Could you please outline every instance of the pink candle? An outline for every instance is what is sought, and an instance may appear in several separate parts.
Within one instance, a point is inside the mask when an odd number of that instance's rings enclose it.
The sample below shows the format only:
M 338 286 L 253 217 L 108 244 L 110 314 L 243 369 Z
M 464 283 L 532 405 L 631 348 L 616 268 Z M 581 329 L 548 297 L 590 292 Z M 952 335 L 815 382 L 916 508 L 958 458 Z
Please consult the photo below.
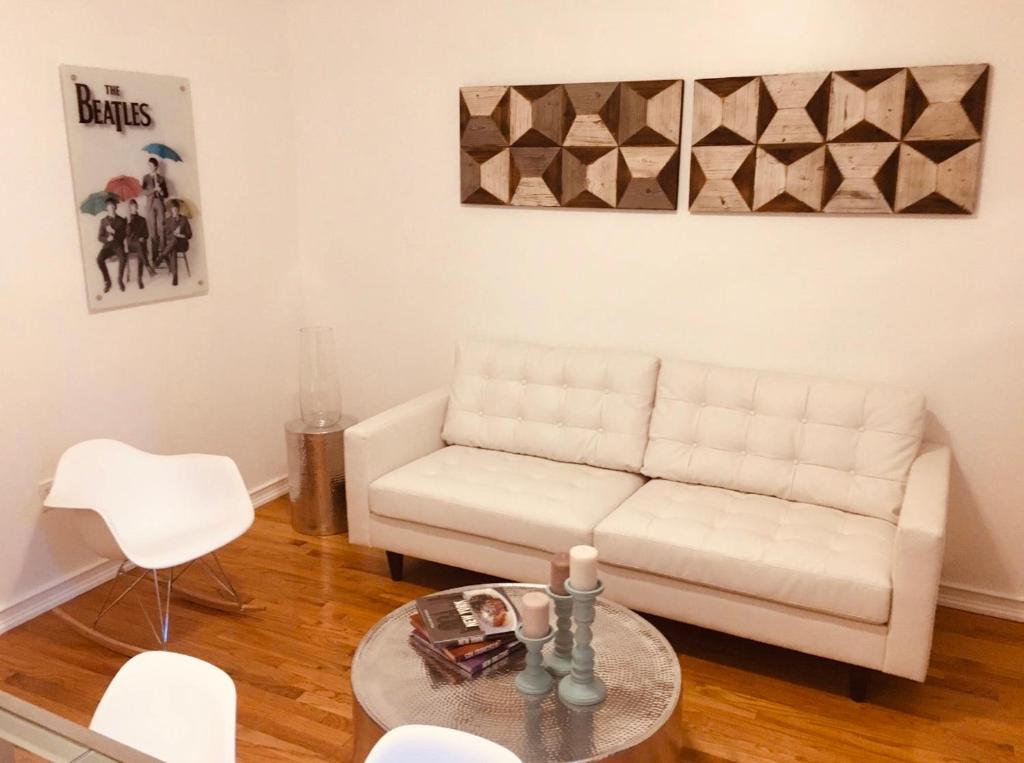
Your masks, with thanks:
M 597 569 L 598 554 L 596 548 L 590 546 L 580 545 L 570 548 L 570 582 L 574 588 L 580 591 L 590 591 L 596 589 L 598 580 Z
M 565 583 L 570 574 L 570 558 L 568 552 L 559 552 L 553 556 L 551 561 L 550 584 L 551 590 L 554 594 L 564 596 L 568 593 L 565 587 Z
M 524 595 L 521 601 L 523 635 L 528 638 L 542 638 L 548 634 L 550 627 L 550 598 L 545 594 L 535 590 Z

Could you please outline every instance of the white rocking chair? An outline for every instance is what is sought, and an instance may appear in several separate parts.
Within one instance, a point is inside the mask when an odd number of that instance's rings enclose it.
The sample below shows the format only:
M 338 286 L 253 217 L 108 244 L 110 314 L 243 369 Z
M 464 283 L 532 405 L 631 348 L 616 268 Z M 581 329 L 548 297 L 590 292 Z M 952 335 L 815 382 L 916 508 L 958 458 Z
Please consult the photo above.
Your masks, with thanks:
M 214 552 L 242 535 L 255 520 L 251 500 L 235 463 L 226 456 L 194 454 L 166 456 L 150 454 L 115 440 L 101 439 L 84 441 L 68 449 L 60 459 L 51 490 L 43 505 L 48 509 L 67 511 L 84 541 L 98 556 L 121 562 L 115 577 L 110 583 L 104 602 L 90 625 L 57 608 L 52 611 L 87 638 L 130 657 L 147 649 L 98 631 L 99 620 L 142 582 L 150 579 L 155 596 L 157 624 L 138 600 L 159 647 L 166 650 L 170 632 L 170 598 L 172 593 L 193 602 L 225 611 L 239 612 L 256 609 L 239 597 Z M 224 596 L 214 597 L 174 585 L 181 576 L 197 562 L 216 582 Z

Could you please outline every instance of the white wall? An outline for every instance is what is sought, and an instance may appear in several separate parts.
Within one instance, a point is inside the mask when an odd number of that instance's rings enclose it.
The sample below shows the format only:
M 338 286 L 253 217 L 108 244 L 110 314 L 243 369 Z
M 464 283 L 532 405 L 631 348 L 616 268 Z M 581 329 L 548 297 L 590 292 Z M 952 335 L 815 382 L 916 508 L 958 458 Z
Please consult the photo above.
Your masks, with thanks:
M 0 222 L 5 248 L 0 260 L 0 358 L 0 611 L 93 562 L 51 519 L 39 516 L 37 488 L 66 446 L 90 436 L 113 436 L 158 452 L 209 451 L 231 454 L 252 487 L 281 476 L 285 470 L 281 425 L 295 410 L 295 331 L 304 316 L 337 327 L 346 409 L 363 417 L 447 379 L 454 342 L 467 332 L 636 349 L 727 363 L 896 382 L 924 389 L 934 413 L 930 436 L 951 443 L 957 458 L 945 582 L 1024 600 L 1024 481 L 1019 479 L 1024 451 L 1024 328 L 1018 126 L 1024 119 L 1024 7 L 1014 0 L 743 2 L 436 2 L 340 3 L 327 0 L 240 0 L 116 3 L 0 0 L 0 88 L 7 111 L 0 125 Z M 688 80 L 683 146 L 688 146 L 693 77 L 977 61 L 994 64 L 979 214 L 969 219 L 769 217 L 461 207 L 458 202 L 457 89 L 460 85 L 682 77 Z M 57 72 L 59 62 L 191 77 L 212 290 L 208 296 L 91 316 L 86 311 Z
M 956 457 L 945 582 L 1024 599 L 1024 462 L 1024 336 L 1020 125 L 1024 120 L 1024 6 L 1014 0 L 842 0 L 773 3 L 642 1 L 393 2 L 344 4 L 314 0 L 290 6 L 295 89 L 298 176 L 303 179 L 298 221 L 309 315 L 338 328 L 347 408 L 362 417 L 446 380 L 456 339 L 471 332 L 552 342 L 635 348 L 709 361 L 892 382 L 925 390 L 934 416 L 929 436 L 952 444 Z M 980 209 L 972 218 L 734 216 L 492 208 L 459 206 L 457 88 L 461 85 L 687 78 L 683 144 L 688 147 L 692 78 L 729 75 L 989 61 L 993 68 Z
M 78 440 L 100 436 L 114 437 L 157 452 L 208 451 L 234 456 L 250 487 L 278 478 L 285 472 L 282 425 L 293 409 L 296 330 L 300 320 L 299 269 L 295 250 L 294 163 L 284 3 L 277 2 L 178 0 L 171 2 L 25 2 L 2 0 L 0 7 L 0 86 L 5 111 L 0 126 L 0 303 L 3 313 L 0 347 L 0 611 L 94 562 L 49 514 L 40 519 L 37 482 L 51 476 L 61 451 Z M 60 62 L 191 77 L 210 283 L 209 296 L 90 315 L 86 306 L 57 68 Z

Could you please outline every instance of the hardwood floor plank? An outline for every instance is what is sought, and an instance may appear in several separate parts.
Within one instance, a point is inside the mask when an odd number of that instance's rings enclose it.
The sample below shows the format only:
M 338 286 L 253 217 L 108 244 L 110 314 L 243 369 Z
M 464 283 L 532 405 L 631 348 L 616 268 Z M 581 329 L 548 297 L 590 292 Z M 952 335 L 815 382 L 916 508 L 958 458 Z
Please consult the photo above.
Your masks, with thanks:
M 841 664 L 654 617 L 650 618 L 676 648 L 683 675 L 683 730 L 687 748 L 684 759 L 698 763 L 742 762 L 909 761 L 1010 761 L 1024 759 L 1024 625 L 953 610 L 939 609 L 929 681 L 923 685 L 888 676 L 872 676 L 868 702 L 860 706 L 846 698 L 846 668 Z M 346 535 L 319 538 L 297 535 L 290 527 L 286 498 L 262 508 L 252 529 L 218 555 L 244 597 L 252 597 L 266 609 L 242 615 L 220 613 L 178 600 L 173 603 L 171 631 L 172 648 L 207 660 L 227 670 L 238 686 L 238 760 L 289 763 L 348 760 L 352 752 L 352 697 L 348 671 L 360 639 L 378 619 L 406 601 L 432 591 L 494 578 L 409 558 L 404 582 L 391 582 L 383 552 L 348 545 Z M 85 725 L 103 692 L 125 658 L 84 640 L 48 613 L 0 637 L 0 688 Z M 152 638 L 136 604 L 112 610 L 102 623 L 123 639 Z M 103 588 L 88 592 L 68 605 L 69 610 L 84 618 L 101 604 Z M 202 575 L 190 570 L 190 585 L 206 591 Z

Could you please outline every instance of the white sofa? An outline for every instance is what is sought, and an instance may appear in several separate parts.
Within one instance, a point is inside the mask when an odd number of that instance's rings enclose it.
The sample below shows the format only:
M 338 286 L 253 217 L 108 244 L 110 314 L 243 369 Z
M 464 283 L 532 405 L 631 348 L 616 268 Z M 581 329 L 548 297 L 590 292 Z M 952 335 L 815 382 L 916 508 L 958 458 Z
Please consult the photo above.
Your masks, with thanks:
M 599 548 L 606 596 L 634 609 L 921 681 L 927 673 L 944 544 L 950 453 L 947 447 L 921 442 L 926 412 L 922 395 L 893 387 L 720 367 L 625 352 L 552 348 L 512 342 L 470 340 L 460 343 L 451 388 L 431 392 L 353 426 L 344 434 L 350 542 L 387 550 L 393 576 L 399 578 L 404 554 L 522 581 L 545 581 L 551 554 L 582 542 Z

